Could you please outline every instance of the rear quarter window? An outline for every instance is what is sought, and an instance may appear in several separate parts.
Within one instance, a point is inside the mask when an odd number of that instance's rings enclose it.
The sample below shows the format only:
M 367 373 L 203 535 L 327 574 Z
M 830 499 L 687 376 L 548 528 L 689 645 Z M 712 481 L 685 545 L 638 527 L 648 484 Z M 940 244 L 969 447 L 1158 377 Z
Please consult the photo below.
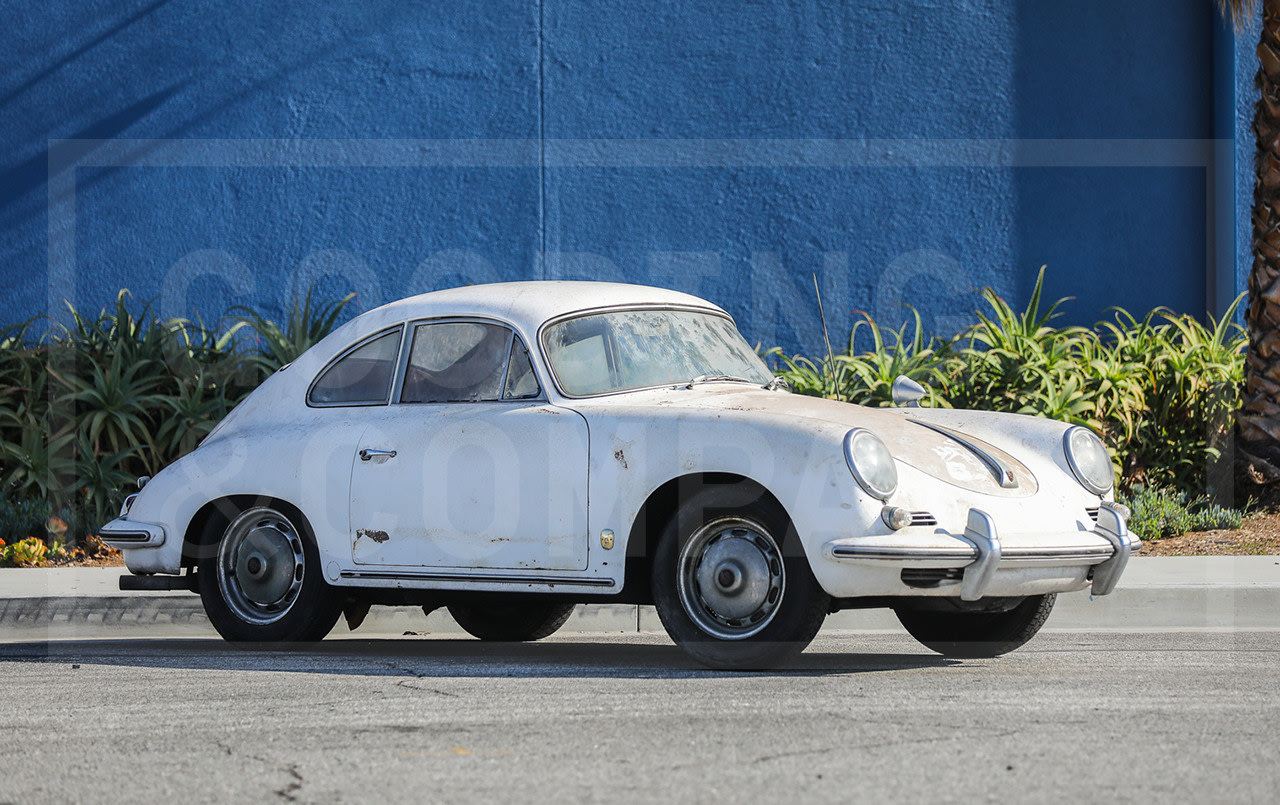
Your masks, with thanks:
M 316 405 L 358 405 L 385 404 L 389 401 L 391 384 L 399 352 L 401 327 L 375 336 L 351 349 L 324 369 L 311 386 L 308 396 L 308 403 Z

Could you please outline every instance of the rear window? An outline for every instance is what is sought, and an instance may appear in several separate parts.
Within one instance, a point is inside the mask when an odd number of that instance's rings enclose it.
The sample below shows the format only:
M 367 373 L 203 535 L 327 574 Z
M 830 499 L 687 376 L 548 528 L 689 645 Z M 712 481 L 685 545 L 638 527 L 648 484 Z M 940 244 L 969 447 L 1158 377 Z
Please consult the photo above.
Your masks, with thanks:
M 309 403 L 321 405 L 354 405 L 385 404 L 389 399 L 391 382 L 398 354 L 401 328 L 397 328 L 374 337 L 353 349 L 326 368 L 313 384 L 308 397 Z

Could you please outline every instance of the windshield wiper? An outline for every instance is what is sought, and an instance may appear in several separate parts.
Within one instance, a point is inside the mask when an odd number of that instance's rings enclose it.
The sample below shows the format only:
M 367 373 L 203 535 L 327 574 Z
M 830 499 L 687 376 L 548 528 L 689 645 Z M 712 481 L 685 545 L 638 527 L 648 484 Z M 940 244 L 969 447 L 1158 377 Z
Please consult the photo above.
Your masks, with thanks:
M 734 382 L 747 383 L 755 385 L 754 381 L 741 377 L 725 374 L 702 374 L 690 380 L 686 387 L 691 389 L 696 384 L 703 382 Z

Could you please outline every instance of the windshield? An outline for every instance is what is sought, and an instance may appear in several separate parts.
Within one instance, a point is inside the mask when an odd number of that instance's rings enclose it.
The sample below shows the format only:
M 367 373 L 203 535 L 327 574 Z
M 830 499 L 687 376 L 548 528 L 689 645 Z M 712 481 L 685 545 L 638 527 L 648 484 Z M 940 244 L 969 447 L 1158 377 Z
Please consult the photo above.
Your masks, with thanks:
M 544 332 L 545 354 L 562 390 L 570 396 L 585 396 L 639 388 L 684 383 L 700 378 L 713 379 L 723 375 L 763 386 L 774 377 L 728 318 L 714 313 L 668 309 L 664 310 L 628 310 L 586 315 L 554 324 Z

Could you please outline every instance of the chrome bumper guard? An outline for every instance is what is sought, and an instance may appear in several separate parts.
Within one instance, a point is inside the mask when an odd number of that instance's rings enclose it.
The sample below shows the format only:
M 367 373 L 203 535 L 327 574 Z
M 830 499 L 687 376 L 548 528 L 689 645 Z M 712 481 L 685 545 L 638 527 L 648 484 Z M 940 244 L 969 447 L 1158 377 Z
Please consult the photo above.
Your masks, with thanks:
M 1004 555 L 993 518 L 978 509 L 970 509 L 964 538 L 975 545 L 977 556 L 965 569 L 962 578 L 960 599 L 973 602 L 983 597 Z M 1091 594 L 1095 596 L 1107 595 L 1113 591 L 1132 553 L 1140 547 L 1140 542 L 1134 539 L 1127 530 L 1125 519 L 1117 505 L 1104 501 L 1100 506 L 1095 533 L 1111 544 L 1110 556 L 1093 568 Z M 1039 556 L 1051 556 L 1049 552 L 1038 552 Z M 1035 558 L 1037 554 L 1028 554 L 1027 558 Z
M 160 525 L 118 518 L 105 525 L 99 530 L 98 535 L 103 542 L 112 547 L 119 549 L 142 547 L 155 547 L 165 543 L 165 529 Z
M 1099 511 L 1096 533 L 1112 544 L 1114 551 L 1112 557 L 1094 568 L 1091 591 L 1093 595 L 1106 595 L 1113 591 L 1126 566 L 1131 554 L 1141 548 L 1141 542 L 1130 534 L 1127 529 L 1126 518 L 1116 503 L 1102 502 Z
M 836 558 L 890 561 L 920 559 L 966 562 L 961 580 L 960 598 L 968 602 L 984 598 L 1000 565 L 1022 562 L 1080 563 L 1093 565 L 1091 595 L 1107 595 L 1113 591 L 1132 554 L 1141 548 L 1141 543 L 1128 532 L 1123 507 L 1104 501 L 1100 506 L 1095 530 L 1089 532 L 1106 541 L 1108 546 L 1087 547 L 1041 548 L 1008 547 L 1002 546 L 993 517 L 980 510 L 971 508 L 963 537 L 973 548 L 859 546 L 843 544 L 833 548 L 830 554 Z

